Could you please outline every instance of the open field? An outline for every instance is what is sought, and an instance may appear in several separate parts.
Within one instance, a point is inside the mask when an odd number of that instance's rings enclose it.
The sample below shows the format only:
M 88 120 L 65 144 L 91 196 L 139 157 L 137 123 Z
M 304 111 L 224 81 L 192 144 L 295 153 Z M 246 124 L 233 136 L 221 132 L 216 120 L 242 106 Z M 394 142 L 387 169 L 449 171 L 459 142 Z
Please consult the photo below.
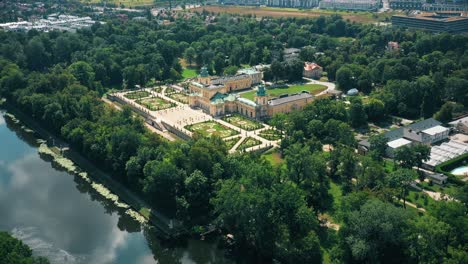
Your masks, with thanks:
M 261 143 L 260 141 L 256 139 L 251 137 L 248 137 L 243 140 L 243 141 L 239 146 L 237 149 L 238 151 L 242 151 L 248 148 L 262 144 Z
M 233 125 L 248 131 L 251 131 L 263 128 L 262 124 L 256 121 L 252 120 L 240 115 L 234 114 L 233 115 L 225 116 L 222 119 L 227 122 Z
M 307 91 L 312 94 L 317 94 L 325 90 L 327 86 L 316 84 L 304 84 L 302 85 L 294 85 L 290 86 L 287 88 L 282 88 L 266 89 L 266 91 L 270 98 L 274 97 L 278 97 L 280 95 L 284 94 L 288 94 L 299 93 L 303 91 Z M 242 93 L 241 96 L 242 97 L 246 98 L 253 101 L 256 93 L 256 91 L 249 91 L 251 92 Z
M 143 106 L 152 111 L 156 111 L 165 109 L 170 108 L 175 106 L 175 104 L 167 101 L 163 99 L 155 97 L 151 97 L 153 98 L 147 98 L 135 101 L 139 104 Z
M 136 92 L 131 92 L 124 95 L 127 98 L 132 100 L 139 99 L 150 96 L 150 93 L 146 91 L 134 91 Z
M 205 137 L 217 136 L 223 138 L 239 134 L 239 132 L 226 127 L 219 123 L 214 121 L 208 121 L 199 123 L 189 125 L 185 127 L 188 130 L 192 132 L 197 133 Z
M 328 10 L 308 9 L 285 8 L 263 7 L 231 6 L 205 6 L 190 10 L 200 12 L 204 10 L 216 13 L 225 13 L 247 15 L 255 15 L 258 17 L 276 17 L 274 18 L 285 17 L 310 18 L 318 17 L 322 15 L 327 16 L 335 14 L 342 15 L 343 19 L 361 23 L 372 23 L 389 21 L 390 17 L 394 14 L 390 12 L 386 13 L 381 13 L 341 11 Z

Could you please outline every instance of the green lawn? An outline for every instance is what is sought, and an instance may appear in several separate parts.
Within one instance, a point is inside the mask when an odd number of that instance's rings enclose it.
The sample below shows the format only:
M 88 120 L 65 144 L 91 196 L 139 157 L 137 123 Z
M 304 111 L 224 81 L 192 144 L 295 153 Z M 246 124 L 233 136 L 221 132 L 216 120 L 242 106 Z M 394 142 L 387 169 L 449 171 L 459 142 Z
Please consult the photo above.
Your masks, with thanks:
M 170 102 L 160 98 L 154 97 L 150 97 L 152 98 L 147 98 L 135 101 L 139 104 L 143 106 L 152 111 L 156 111 L 165 109 L 170 108 L 175 106 L 175 103 Z
M 150 93 L 146 91 L 137 91 L 133 92 L 130 92 L 125 94 L 124 96 L 129 99 L 133 100 L 142 98 L 150 96 Z
M 145 218 L 149 220 L 150 219 L 151 209 L 145 208 L 147 207 L 142 207 L 139 211 L 139 213 L 145 217 Z
M 225 116 L 221 119 L 223 120 L 238 127 L 248 131 L 251 131 L 263 128 L 263 125 L 259 122 L 252 120 L 241 115 L 235 114 L 231 115 Z
M 266 91 L 270 98 L 273 97 L 277 97 L 280 95 L 284 94 L 288 94 L 299 93 L 303 91 L 307 91 L 312 94 L 316 94 L 326 89 L 326 86 L 317 84 L 304 84 L 302 85 L 294 85 L 290 86 L 287 88 L 281 88 L 267 89 Z M 256 91 L 248 91 L 250 92 L 242 93 L 240 96 L 253 101 L 256 93 Z
M 237 149 L 238 151 L 242 151 L 248 148 L 262 144 L 261 143 L 260 141 L 256 139 L 251 137 L 246 137 L 242 143 L 241 143 Z
M 186 126 L 184 127 L 188 130 L 192 132 L 197 133 L 205 137 L 217 136 L 223 138 L 239 134 L 239 132 L 231 129 L 217 122 L 213 121 L 205 121 L 207 122 L 202 122 Z
M 197 71 L 193 68 L 184 68 L 182 74 L 183 79 L 193 78 L 193 77 L 197 76 Z

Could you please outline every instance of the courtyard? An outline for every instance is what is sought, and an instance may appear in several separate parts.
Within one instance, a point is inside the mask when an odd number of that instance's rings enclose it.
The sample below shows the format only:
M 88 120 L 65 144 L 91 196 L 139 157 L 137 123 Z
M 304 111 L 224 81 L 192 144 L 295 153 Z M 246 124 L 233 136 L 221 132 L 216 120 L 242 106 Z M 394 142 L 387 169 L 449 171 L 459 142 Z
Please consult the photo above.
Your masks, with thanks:
M 215 121 L 209 120 L 211 121 L 207 121 L 193 124 L 185 126 L 185 130 L 186 129 L 194 133 L 200 134 L 201 136 L 206 137 L 217 136 L 223 138 L 224 138 L 239 134 L 239 132 L 229 128 Z
M 176 106 L 176 104 L 165 100 L 161 98 L 155 97 L 150 97 L 152 98 L 147 98 L 136 100 L 136 104 L 137 103 L 143 106 L 152 111 L 157 111 L 167 109 Z
M 223 120 L 235 126 L 248 131 L 251 131 L 263 128 L 264 127 L 261 123 L 254 120 L 249 119 L 243 116 L 236 114 L 232 114 L 234 115 L 228 115 L 223 117 L 222 120 Z

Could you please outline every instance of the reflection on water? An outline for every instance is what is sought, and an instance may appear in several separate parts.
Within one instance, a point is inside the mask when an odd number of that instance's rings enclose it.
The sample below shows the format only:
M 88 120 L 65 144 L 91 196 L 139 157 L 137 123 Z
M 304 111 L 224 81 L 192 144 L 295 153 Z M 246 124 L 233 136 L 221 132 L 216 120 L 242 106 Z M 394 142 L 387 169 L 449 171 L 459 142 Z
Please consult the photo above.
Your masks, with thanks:
M 33 134 L 19 130 L 20 125 L 2 116 L 0 111 L 0 211 L 2 216 L 0 220 L 0 230 L 6 230 L 24 241 L 34 249 L 35 254 L 46 256 L 54 263 L 156 263 L 156 259 L 160 263 L 225 263 L 222 252 L 217 249 L 215 244 L 189 240 L 185 246 L 169 248 L 158 240 L 151 228 L 142 229 L 140 225 L 110 201 L 104 199 L 80 178 L 53 167 L 51 163 L 44 160 L 38 155 Z

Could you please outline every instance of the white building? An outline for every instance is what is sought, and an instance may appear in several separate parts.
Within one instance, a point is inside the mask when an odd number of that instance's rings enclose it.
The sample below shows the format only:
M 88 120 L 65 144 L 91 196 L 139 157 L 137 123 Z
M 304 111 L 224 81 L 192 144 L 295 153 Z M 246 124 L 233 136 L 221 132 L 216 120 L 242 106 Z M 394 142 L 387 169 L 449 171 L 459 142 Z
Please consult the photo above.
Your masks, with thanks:
M 351 10 L 355 10 L 374 11 L 380 8 L 381 1 L 373 0 L 324 0 L 320 1 L 319 6 L 322 9 L 332 9 Z

